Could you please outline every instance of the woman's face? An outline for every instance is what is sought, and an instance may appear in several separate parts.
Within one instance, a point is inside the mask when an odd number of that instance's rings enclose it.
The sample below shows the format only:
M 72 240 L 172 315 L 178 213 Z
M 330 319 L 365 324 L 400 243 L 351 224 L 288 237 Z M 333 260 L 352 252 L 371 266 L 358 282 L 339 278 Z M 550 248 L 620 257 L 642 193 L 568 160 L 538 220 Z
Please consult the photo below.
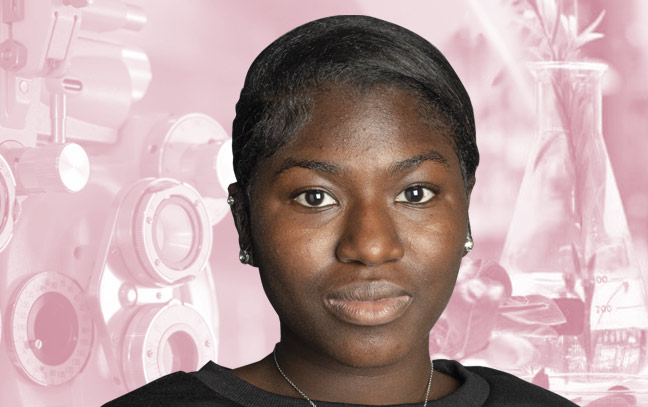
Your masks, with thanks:
M 257 167 L 256 180 L 251 191 L 250 220 L 254 263 L 259 268 L 264 288 L 282 323 L 282 339 L 294 341 L 349 366 L 383 366 L 397 361 L 416 347 L 427 346 L 429 331 L 447 304 L 455 283 L 466 237 L 468 200 L 461 174 L 459 161 L 447 137 L 423 120 L 418 100 L 408 92 L 390 87 L 380 87 L 364 93 L 335 88 L 316 95 L 311 118 L 289 143 Z

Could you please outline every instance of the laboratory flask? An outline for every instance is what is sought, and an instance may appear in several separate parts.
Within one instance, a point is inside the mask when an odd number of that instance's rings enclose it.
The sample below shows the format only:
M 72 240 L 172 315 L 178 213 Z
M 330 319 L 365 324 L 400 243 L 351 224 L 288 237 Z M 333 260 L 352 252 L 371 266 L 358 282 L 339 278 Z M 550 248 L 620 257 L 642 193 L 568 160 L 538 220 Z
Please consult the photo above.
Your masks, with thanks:
M 573 62 L 541 62 L 530 65 L 537 84 L 537 104 L 538 132 L 528 160 L 512 220 L 501 257 L 501 263 L 511 275 L 514 295 L 538 294 L 553 299 L 562 306 L 565 319 L 553 338 L 545 337 L 537 367 L 547 367 L 557 372 L 594 374 L 605 373 L 637 373 L 645 366 L 648 320 L 646 302 L 646 278 L 632 254 L 632 243 L 621 200 L 605 145 L 602 130 L 602 103 L 601 84 L 607 65 L 599 63 Z

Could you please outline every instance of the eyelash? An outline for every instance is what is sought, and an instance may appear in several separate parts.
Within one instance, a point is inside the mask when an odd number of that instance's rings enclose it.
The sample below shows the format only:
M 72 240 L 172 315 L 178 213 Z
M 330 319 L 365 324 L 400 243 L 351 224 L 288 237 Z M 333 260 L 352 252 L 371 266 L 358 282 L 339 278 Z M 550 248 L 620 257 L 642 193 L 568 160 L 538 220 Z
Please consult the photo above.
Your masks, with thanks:
M 416 184 L 408 187 L 398 194 L 396 202 L 402 202 L 414 205 L 421 205 L 427 203 L 439 193 L 439 187 Z M 299 204 L 307 208 L 315 209 L 324 208 L 338 203 L 332 195 L 324 190 L 314 188 L 299 192 L 292 198 Z M 312 206 L 307 203 L 305 199 L 305 194 L 311 192 L 318 192 L 322 193 L 335 203 L 321 206 Z M 422 202 L 410 202 L 406 200 L 402 201 L 398 201 L 398 197 L 405 194 L 407 190 L 413 189 L 414 188 L 420 188 L 424 190 L 423 195 L 423 199 L 428 198 Z

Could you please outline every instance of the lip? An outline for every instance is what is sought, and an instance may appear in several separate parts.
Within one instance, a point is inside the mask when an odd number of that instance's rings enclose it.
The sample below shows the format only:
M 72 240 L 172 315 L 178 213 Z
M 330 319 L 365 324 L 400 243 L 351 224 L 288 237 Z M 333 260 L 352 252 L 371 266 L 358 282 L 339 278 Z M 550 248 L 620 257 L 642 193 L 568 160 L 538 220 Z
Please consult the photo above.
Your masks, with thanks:
M 368 326 L 375 326 L 387 324 L 399 318 L 409 306 L 412 300 L 412 296 L 400 286 L 386 281 L 365 281 L 346 285 L 327 295 L 325 303 L 328 310 L 338 318 L 353 325 Z

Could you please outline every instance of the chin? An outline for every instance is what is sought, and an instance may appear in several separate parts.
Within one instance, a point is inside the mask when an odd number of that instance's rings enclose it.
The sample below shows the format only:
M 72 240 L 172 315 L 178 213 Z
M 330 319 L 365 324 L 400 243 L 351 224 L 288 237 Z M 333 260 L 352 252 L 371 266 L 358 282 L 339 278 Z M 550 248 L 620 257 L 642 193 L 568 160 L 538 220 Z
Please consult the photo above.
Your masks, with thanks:
M 324 345 L 328 353 L 342 364 L 356 368 L 378 368 L 392 365 L 405 358 L 420 346 L 428 347 L 426 336 L 418 341 L 405 339 L 401 332 L 388 336 L 377 334 L 374 332 L 366 332 L 356 335 L 348 335 L 346 340 L 342 340 L 338 337 L 332 341 L 328 342 Z M 365 331 L 376 330 L 375 326 Z

